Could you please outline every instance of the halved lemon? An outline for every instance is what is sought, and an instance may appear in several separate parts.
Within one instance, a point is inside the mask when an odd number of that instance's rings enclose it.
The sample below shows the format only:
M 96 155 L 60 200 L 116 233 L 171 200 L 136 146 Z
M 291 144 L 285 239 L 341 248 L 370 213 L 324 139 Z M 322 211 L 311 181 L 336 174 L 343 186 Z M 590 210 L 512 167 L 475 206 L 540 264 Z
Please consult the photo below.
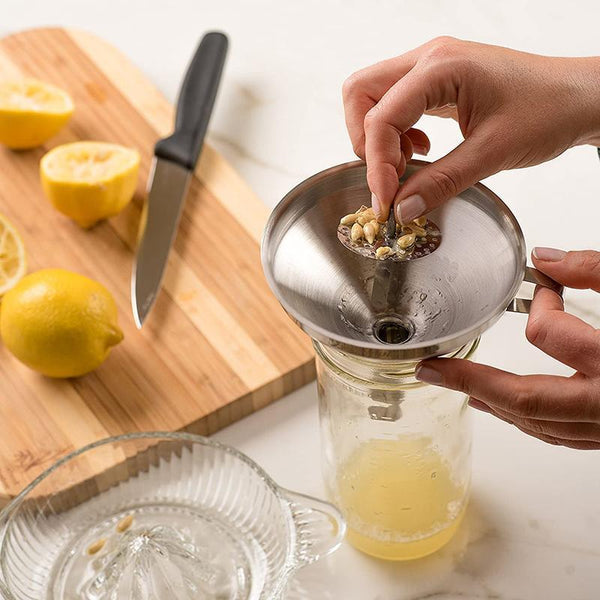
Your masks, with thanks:
M 14 226 L 2 215 L 0 215 L 0 296 L 16 285 L 25 274 L 26 270 L 26 256 L 23 241 Z
M 45 193 L 55 208 L 84 227 L 90 227 L 100 220 L 118 214 L 131 200 L 136 188 L 140 159 L 140 155 L 136 150 L 115 144 L 89 141 L 65 144 L 54 148 L 41 159 L 40 168 L 42 184 Z
M 73 101 L 66 92 L 52 85 L 36 80 L 14 80 L 0 82 L 0 142 L 12 149 L 25 149 L 39 146 L 58 133 L 67 122 L 72 114 L 74 109 Z

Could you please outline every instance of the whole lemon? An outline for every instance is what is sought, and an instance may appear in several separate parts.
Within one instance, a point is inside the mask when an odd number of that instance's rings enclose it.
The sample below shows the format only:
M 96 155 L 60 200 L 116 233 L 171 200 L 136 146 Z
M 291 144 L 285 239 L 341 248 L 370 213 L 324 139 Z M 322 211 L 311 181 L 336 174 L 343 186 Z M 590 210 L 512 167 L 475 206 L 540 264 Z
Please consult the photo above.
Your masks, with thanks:
M 14 356 L 31 368 L 47 376 L 64 378 L 80 376 L 96 368 L 106 359 L 111 348 L 123 340 L 123 334 L 117 323 L 117 308 L 113 297 L 103 285 L 82 275 L 61 269 L 44 269 L 26 276 L 14 287 L 3 296 L 0 312 L 0 332 L 5 345 Z

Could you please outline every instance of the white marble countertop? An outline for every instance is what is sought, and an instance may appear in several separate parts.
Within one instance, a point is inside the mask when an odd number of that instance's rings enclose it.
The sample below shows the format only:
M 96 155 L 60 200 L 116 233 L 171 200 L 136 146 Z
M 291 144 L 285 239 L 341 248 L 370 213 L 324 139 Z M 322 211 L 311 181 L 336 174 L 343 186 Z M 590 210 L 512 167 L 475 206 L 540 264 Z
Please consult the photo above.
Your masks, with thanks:
M 340 88 L 343 79 L 355 69 L 402 52 L 437 35 L 448 34 L 548 54 L 571 55 L 598 54 L 599 1 L 583 0 L 568 4 L 554 0 L 509 0 L 495 2 L 424 0 L 415 3 L 396 0 L 223 0 L 219 3 L 194 0 L 140 0 L 92 2 L 88 0 L 3 0 L 0 34 L 35 25 L 59 24 L 81 27 L 101 35 L 126 52 L 172 101 L 176 96 L 181 76 L 202 31 L 218 27 L 231 35 L 230 54 L 209 140 L 225 155 L 270 207 L 294 184 L 317 170 L 353 158 L 343 124 Z M 306 570 L 301 577 L 308 598 L 361 600 L 496 599 L 590 600 L 600 597 L 600 452 L 581 452 L 545 445 L 484 414 L 475 414 L 473 497 L 466 522 L 453 542 L 433 557 L 406 564 L 386 564 L 364 557 L 345 544 L 337 554 Z M 578 148 L 544 166 L 492 176 L 486 183 L 512 207 L 523 227 L 529 247 L 538 244 L 572 249 L 598 246 L 600 219 L 600 163 L 593 148 Z M 311 385 L 220 433 L 216 437 L 241 449 L 264 466 L 280 484 L 301 492 L 322 496 L 315 385 Z M 478 360 L 519 372 L 566 373 L 566 369 L 530 346 L 523 336 L 525 318 L 507 314 L 483 339 Z M 453 123 L 430 119 L 423 126 L 433 139 L 432 159 L 446 153 L 460 138 Z M 589 293 L 569 293 L 569 308 L 600 325 L 599 297 Z

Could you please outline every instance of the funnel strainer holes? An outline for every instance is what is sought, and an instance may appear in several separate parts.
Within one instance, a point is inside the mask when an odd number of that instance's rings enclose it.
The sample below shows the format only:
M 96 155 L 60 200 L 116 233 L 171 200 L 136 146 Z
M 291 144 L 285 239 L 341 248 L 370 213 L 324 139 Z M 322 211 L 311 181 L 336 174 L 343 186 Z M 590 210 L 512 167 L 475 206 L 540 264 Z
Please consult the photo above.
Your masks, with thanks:
M 373 334 L 377 340 L 385 344 L 401 344 L 407 342 L 414 334 L 414 328 L 411 324 L 397 317 L 391 316 L 387 316 L 379 319 L 373 324 Z

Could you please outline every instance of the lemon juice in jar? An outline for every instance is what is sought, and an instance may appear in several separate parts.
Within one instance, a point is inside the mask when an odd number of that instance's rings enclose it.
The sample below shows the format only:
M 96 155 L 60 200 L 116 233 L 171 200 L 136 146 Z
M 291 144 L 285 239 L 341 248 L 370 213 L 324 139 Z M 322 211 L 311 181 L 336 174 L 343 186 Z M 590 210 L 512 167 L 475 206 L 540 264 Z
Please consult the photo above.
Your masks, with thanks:
M 467 506 L 470 483 L 471 430 L 465 394 L 420 383 L 414 376 L 417 362 L 403 362 L 354 356 L 316 342 L 324 475 L 331 498 L 346 517 L 348 528 L 347 539 L 357 549 L 369 555 L 388 560 L 406 560 L 419 558 L 435 552 L 448 542 L 459 528 Z M 469 358 L 477 346 L 475 341 L 453 353 L 454 357 Z
M 453 481 L 450 469 L 440 454 L 433 449 L 431 438 L 408 438 L 393 440 L 374 439 L 360 446 L 340 469 L 337 485 L 340 505 L 344 511 L 349 525 L 347 537 L 350 543 L 358 549 L 370 555 L 383 559 L 402 560 L 417 558 L 430 554 L 448 542 L 457 529 L 464 514 L 464 490 Z

